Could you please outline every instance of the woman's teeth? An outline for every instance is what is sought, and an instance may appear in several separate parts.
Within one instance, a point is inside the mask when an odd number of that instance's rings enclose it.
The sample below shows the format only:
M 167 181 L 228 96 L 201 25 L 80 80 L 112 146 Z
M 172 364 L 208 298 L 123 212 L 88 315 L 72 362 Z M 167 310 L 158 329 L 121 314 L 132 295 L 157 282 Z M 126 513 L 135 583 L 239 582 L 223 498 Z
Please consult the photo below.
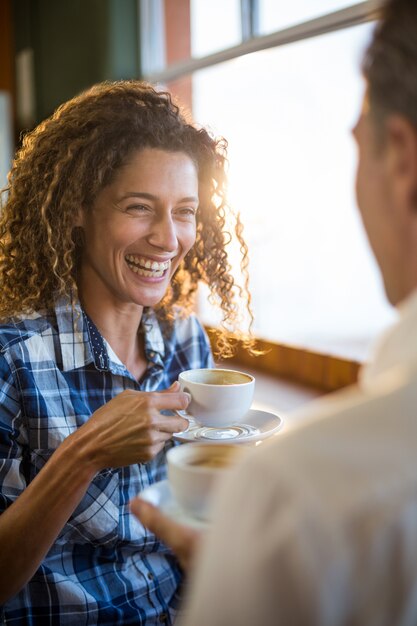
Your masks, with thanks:
M 127 255 L 126 260 L 129 266 L 133 271 L 139 275 L 149 277 L 161 277 L 166 271 L 170 265 L 170 261 L 160 262 L 150 260 L 143 257 L 139 257 L 132 255 Z

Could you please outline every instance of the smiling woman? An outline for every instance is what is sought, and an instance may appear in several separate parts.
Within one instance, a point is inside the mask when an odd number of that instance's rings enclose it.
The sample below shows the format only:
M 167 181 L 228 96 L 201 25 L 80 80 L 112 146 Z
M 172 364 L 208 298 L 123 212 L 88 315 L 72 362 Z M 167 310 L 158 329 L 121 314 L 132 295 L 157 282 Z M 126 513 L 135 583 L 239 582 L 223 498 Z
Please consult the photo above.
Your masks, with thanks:
M 207 282 L 229 329 L 240 316 L 236 294 L 242 297 L 250 317 L 249 294 L 232 279 L 226 246 L 233 234 L 225 227 L 232 217 L 244 269 L 247 250 L 238 217 L 229 214 L 224 197 L 226 145 L 186 120 L 168 95 L 136 80 L 98 85 L 63 105 L 25 139 L 9 176 L 8 194 L 0 222 L 0 543 L 0 599 L 3 620 L 44 625 L 46 615 L 57 623 L 98 624 L 146 624 L 160 620 L 172 624 L 176 611 L 181 571 L 172 553 L 131 517 L 127 503 L 143 489 L 165 477 L 165 453 L 172 445 L 172 435 L 186 427 L 187 422 L 171 412 L 186 408 L 188 399 L 175 382 L 181 370 L 213 366 L 208 337 L 190 309 L 199 281 Z M 227 338 L 219 346 L 228 351 Z

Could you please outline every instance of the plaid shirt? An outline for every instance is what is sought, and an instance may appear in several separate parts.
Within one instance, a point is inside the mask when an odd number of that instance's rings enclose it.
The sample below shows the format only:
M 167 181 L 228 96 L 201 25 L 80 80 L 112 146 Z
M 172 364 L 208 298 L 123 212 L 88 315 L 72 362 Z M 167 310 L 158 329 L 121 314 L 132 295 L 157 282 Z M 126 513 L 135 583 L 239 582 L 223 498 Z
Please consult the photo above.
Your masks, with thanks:
M 163 337 L 153 311 L 144 314 L 142 324 L 149 370 L 140 382 L 134 379 L 78 305 L 74 313 L 68 301 L 57 303 L 54 316 L 36 315 L 0 327 L 0 514 L 13 502 L 42 468 L 53 452 L 68 435 L 79 427 L 101 406 L 125 389 L 150 391 L 166 389 L 184 369 L 212 366 L 212 359 L 206 335 L 194 316 L 176 321 L 171 336 Z M 131 515 L 128 508 L 129 501 L 147 486 L 166 477 L 165 454 L 161 452 L 152 462 L 101 471 L 94 479 L 33 578 L 17 595 L 0 608 L 1 623 L 19 625 L 81 626 L 131 624 L 172 624 L 178 604 L 181 575 L 176 560 L 166 547 Z

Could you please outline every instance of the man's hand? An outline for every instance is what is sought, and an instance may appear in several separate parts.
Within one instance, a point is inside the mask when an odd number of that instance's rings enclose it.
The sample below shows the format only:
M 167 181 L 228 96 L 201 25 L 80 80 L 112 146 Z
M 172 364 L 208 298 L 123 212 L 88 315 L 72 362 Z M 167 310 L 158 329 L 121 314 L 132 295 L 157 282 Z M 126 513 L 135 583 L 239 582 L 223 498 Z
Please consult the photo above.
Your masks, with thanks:
M 187 572 L 191 569 L 198 546 L 203 533 L 182 525 L 172 520 L 166 516 L 156 507 L 138 497 L 130 503 L 131 510 L 141 523 L 157 536 L 167 545 L 171 548 L 176 555 L 182 568 Z

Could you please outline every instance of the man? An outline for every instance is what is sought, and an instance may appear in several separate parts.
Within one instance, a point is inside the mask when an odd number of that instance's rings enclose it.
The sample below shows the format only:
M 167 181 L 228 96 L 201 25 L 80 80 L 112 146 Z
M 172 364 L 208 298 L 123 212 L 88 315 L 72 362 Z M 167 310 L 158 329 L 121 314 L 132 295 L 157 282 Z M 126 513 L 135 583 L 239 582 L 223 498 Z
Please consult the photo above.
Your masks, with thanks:
M 316 403 L 306 410 L 302 426 L 255 450 L 232 474 L 217 496 L 213 527 L 200 549 L 183 622 L 185 626 L 343 625 L 412 626 L 417 622 L 417 0 L 389 0 L 365 57 L 363 68 L 367 86 L 362 112 L 353 133 L 358 146 L 357 197 L 361 215 L 391 303 L 399 307 L 400 321 L 381 341 L 372 363 L 363 370 L 360 385 Z M 132 506 L 144 523 L 173 545 L 186 566 L 191 557 L 197 536 L 171 524 L 153 508 L 136 502 Z

